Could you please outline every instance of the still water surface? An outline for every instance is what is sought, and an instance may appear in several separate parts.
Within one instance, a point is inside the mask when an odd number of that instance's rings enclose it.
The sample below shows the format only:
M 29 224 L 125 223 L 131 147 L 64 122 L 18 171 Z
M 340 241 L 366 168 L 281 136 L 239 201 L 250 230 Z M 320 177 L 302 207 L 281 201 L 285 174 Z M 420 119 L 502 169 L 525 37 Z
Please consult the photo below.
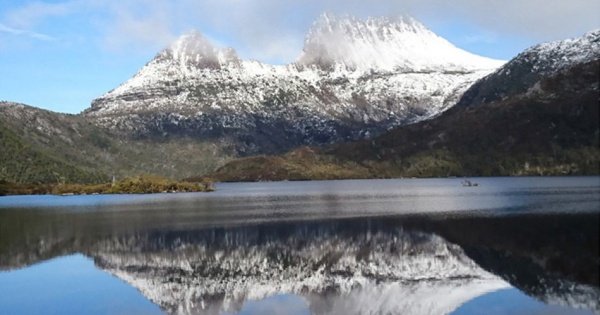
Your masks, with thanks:
M 551 178 L 479 178 L 479 187 L 462 187 L 460 179 L 365 180 L 313 182 L 232 183 L 218 185 L 215 193 L 139 195 L 51 196 L 26 196 L 0 197 L 0 271 L 0 314 L 144 314 L 167 313 L 196 314 L 388 314 L 600 314 L 600 290 L 598 249 L 600 205 L 600 177 L 555 177 Z

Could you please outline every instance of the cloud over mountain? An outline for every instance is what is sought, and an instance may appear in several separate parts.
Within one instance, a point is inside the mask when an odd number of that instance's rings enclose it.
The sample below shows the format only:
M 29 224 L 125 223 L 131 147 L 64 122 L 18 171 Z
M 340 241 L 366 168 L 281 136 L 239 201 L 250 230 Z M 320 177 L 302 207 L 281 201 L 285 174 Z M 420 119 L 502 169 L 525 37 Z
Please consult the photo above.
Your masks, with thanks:
M 109 0 L 72 0 L 57 2 L 31 1 L 7 11 L 0 20 L 7 27 L 39 32 L 38 28 L 46 19 L 60 19 L 70 15 L 88 15 L 97 28 L 97 35 L 102 37 L 101 41 L 108 49 L 148 46 L 152 49 L 166 45 L 180 34 L 191 29 L 201 29 L 210 37 L 224 40 L 225 44 L 235 46 L 243 56 L 288 62 L 296 58 L 295 54 L 302 46 L 302 41 L 297 39 L 309 28 L 312 20 L 324 11 L 338 14 L 351 14 L 359 17 L 389 15 L 410 14 L 426 22 L 447 23 L 459 22 L 471 25 L 491 34 L 507 34 L 528 38 L 534 42 L 544 41 L 576 36 L 600 26 L 600 2 L 592 0 L 552 1 L 533 0 L 487 1 L 459 0 L 450 2 L 438 0 L 409 0 L 405 1 L 383 0 L 368 2 L 356 0 L 311 0 L 303 1 L 257 0 L 242 1 L 230 0 L 177 0 L 173 1 Z

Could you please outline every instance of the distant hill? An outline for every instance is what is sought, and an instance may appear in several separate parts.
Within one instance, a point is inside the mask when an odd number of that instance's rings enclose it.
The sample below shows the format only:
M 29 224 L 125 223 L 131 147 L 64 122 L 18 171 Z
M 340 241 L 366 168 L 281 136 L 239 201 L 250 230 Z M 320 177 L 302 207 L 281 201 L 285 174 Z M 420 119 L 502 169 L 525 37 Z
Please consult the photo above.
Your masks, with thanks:
M 80 115 L 69 115 L 57 113 L 21 104 L 8 102 L 0 102 L 0 167 L 0 180 L 17 183 L 88 183 L 107 182 L 113 175 L 119 178 L 142 174 L 154 174 L 177 178 L 182 178 L 213 169 L 222 164 L 227 155 L 208 142 L 201 142 L 185 138 L 155 142 L 126 139 L 94 125 L 87 118 Z
M 523 52 L 495 72 L 477 82 L 465 92 L 457 105 L 436 118 L 397 128 L 375 139 L 333 146 L 326 149 L 300 149 L 282 156 L 249 158 L 230 162 L 209 176 L 223 181 L 245 180 L 319 179 L 340 178 L 451 176 L 532 175 L 549 175 L 600 174 L 599 123 L 600 31 L 593 31 L 580 38 L 538 45 Z
M 103 158 L 98 152 L 105 146 L 109 146 L 112 141 L 100 130 L 79 117 L 51 112 L 16 103 L 0 102 L 0 168 L 0 180 L 18 183 L 48 183 L 71 182 L 96 182 L 108 180 L 108 175 L 97 168 L 96 160 Z

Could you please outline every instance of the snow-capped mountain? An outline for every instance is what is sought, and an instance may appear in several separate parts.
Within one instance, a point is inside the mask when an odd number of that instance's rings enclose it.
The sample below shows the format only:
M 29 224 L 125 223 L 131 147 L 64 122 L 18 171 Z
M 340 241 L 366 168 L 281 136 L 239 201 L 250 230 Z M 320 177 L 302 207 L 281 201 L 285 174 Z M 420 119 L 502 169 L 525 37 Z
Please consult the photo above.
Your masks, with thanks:
M 333 17 L 324 15 L 315 22 L 307 37 L 304 50 L 296 62 L 286 65 L 270 65 L 256 61 L 240 59 L 234 50 L 218 48 L 197 32 L 186 34 L 160 53 L 128 81 L 94 101 L 91 108 L 84 112 L 98 124 L 139 137 L 181 135 L 207 139 L 231 139 L 238 153 L 245 154 L 282 151 L 303 144 L 322 144 L 371 136 L 396 126 L 429 118 L 449 108 L 472 83 L 500 66 L 503 62 L 474 55 L 455 47 L 412 18 L 371 18 L 363 21 L 352 17 Z
M 316 65 L 326 69 L 342 66 L 346 69 L 368 71 L 372 70 L 406 72 L 466 72 L 499 67 L 504 62 L 479 56 L 460 49 L 428 29 L 412 17 L 380 18 L 370 18 L 366 20 L 360 20 L 353 17 L 347 17 L 339 18 L 325 14 L 315 22 L 306 39 L 304 51 L 297 62 L 301 65 Z

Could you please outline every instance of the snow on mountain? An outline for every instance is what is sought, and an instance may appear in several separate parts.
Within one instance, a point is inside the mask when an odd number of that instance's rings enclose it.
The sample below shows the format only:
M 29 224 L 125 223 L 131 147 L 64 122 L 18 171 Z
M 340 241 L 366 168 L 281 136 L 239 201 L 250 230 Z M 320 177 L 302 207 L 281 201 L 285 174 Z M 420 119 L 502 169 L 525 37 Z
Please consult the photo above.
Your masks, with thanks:
M 463 95 L 457 106 L 475 106 L 480 104 L 509 99 L 513 99 L 533 96 L 549 100 L 561 95 L 582 95 L 587 90 L 597 94 L 599 88 L 597 74 L 597 64 L 600 59 L 600 30 L 595 30 L 576 38 L 550 42 L 537 45 L 527 49 L 512 59 L 493 73 L 472 85 Z M 541 83 L 550 79 L 561 75 L 571 77 L 568 84 L 562 84 L 558 87 Z M 588 80 L 588 82 L 582 84 L 580 80 Z
M 84 113 L 100 125 L 141 137 L 179 135 L 207 138 L 231 138 L 240 153 L 258 153 L 282 151 L 304 144 L 322 144 L 373 136 L 396 126 L 430 118 L 454 105 L 461 93 L 475 81 L 496 69 L 502 62 L 480 57 L 459 49 L 430 31 L 413 18 L 373 18 L 363 21 L 350 17 L 336 18 L 325 15 L 316 21 L 307 37 L 304 51 L 297 62 L 287 65 L 272 65 L 250 60 L 241 60 L 233 49 L 217 48 L 198 32 L 186 34 L 159 54 L 128 81 L 94 101 Z
M 544 43 L 531 47 L 520 54 L 513 60 L 526 59 L 534 62 L 532 71 L 559 71 L 566 67 L 571 66 L 574 64 L 582 63 L 600 59 L 600 29 L 586 33 L 580 37 Z
M 549 42 L 536 45 L 527 49 L 508 62 L 497 70 L 493 75 L 510 75 L 515 70 L 514 68 L 526 66 L 529 73 L 536 74 L 548 74 L 548 72 L 559 72 L 564 69 L 573 65 L 585 63 L 600 59 L 600 29 L 586 33 L 580 37 Z
M 231 63 L 232 64 L 239 63 L 239 59 L 235 51 L 231 49 L 216 49 L 201 33 L 194 31 L 190 33 L 182 36 L 176 41 L 172 45 L 171 49 L 162 53 L 168 55 L 164 57 L 171 57 L 175 62 L 179 63 L 180 67 L 185 70 L 187 64 L 193 64 L 198 66 L 207 68 L 218 69 Z
M 306 39 L 304 51 L 298 61 L 299 64 L 316 65 L 326 68 L 341 66 L 351 69 L 395 71 L 404 72 L 435 71 L 467 71 L 491 69 L 501 66 L 504 62 L 475 55 L 460 49 L 456 47 L 446 40 L 438 36 L 412 17 L 382 18 L 370 18 L 366 20 L 360 20 L 353 17 L 338 18 L 324 14 L 314 24 Z

